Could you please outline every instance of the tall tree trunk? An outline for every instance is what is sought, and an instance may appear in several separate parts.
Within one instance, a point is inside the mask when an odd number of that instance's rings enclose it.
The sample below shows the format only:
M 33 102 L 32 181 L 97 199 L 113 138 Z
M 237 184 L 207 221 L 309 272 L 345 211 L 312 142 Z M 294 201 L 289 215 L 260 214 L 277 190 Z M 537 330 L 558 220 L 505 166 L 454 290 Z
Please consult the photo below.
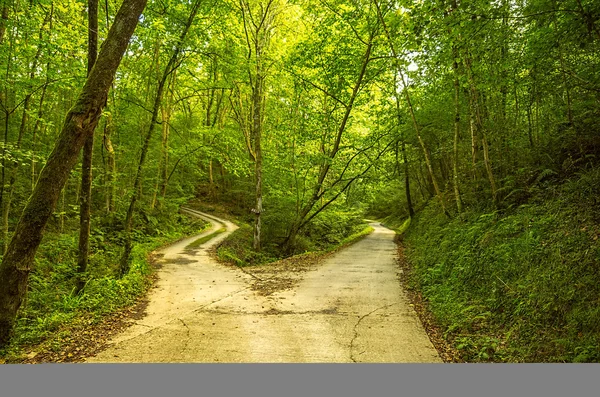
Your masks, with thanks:
M 415 213 L 414 207 L 412 201 L 410 186 L 410 182 L 409 163 L 407 158 L 406 147 L 406 143 L 403 139 L 401 147 L 404 166 L 405 176 L 404 181 L 405 179 L 405 193 L 407 201 L 407 207 L 410 218 L 414 217 Z
M 457 210 L 459 214 L 463 212 L 463 207 L 462 198 L 460 192 L 460 185 L 458 173 L 458 164 L 459 160 L 458 145 L 460 134 L 460 124 L 461 120 L 460 113 L 460 100 L 459 67 L 458 63 L 459 53 L 457 42 L 453 42 L 452 47 L 454 82 L 453 80 L 454 90 L 454 131 L 453 154 L 453 162 L 452 166 L 453 176 L 453 187 Z M 458 8 L 457 0 L 452 0 L 452 11 L 455 12 Z
M 2 4 L 1 8 L 0 21 L 0 45 L 3 43 L 5 35 L 7 20 L 8 22 L 9 12 L 9 0 L 1 0 L 1 4 Z
M 574 128 L 574 122 L 572 106 L 572 101 L 571 90 L 567 79 L 567 75 L 562 48 L 560 43 L 557 43 L 558 54 L 561 68 L 561 73 L 563 84 L 564 91 L 566 96 L 567 116 L 570 127 Z
M 483 152 L 484 158 L 484 162 L 486 170 L 490 184 L 492 199 L 494 204 L 497 205 L 498 201 L 497 189 L 494 176 L 489 153 L 489 147 L 486 136 L 485 132 L 481 130 L 482 136 L 481 138 L 482 142 Z
M 3 125 L 4 129 L 2 152 L 2 168 L 0 184 L 0 208 L 3 208 L 4 200 L 4 195 L 6 179 L 7 161 L 7 150 L 9 141 L 10 121 L 11 114 L 17 109 L 10 109 L 10 96 L 9 94 L 10 84 L 5 84 L 5 89 L 0 94 L 0 105 L 1 103 L 4 111 L 4 121 Z M 6 82 L 10 82 L 12 64 L 14 47 L 14 41 L 11 36 L 8 43 L 8 50 L 6 63 L 5 78 Z
M 253 249 L 257 252 L 261 250 L 261 216 L 263 211 L 262 198 L 262 163 L 263 159 L 261 142 L 262 138 L 262 124 L 263 120 L 262 113 L 262 109 L 264 97 L 263 89 L 264 79 L 263 73 L 261 69 L 260 62 L 257 62 L 255 81 L 256 86 L 254 88 L 252 103 L 253 109 L 253 127 L 255 162 L 255 196 L 256 200 L 254 212 L 255 216 L 253 243 Z
M 400 175 L 400 166 L 398 157 L 398 147 L 401 140 L 402 158 L 404 166 L 404 175 L 405 195 L 407 202 L 407 210 L 410 218 L 414 217 L 415 213 L 414 208 L 412 203 L 412 199 L 410 191 L 410 185 L 409 170 L 406 152 L 406 144 L 404 139 L 400 139 L 400 141 L 396 141 L 395 154 L 396 170 Z
M 409 215 L 412 218 L 415 214 L 414 208 L 412 203 L 412 199 L 410 189 L 409 166 L 406 151 L 406 141 L 404 136 L 401 136 L 401 144 L 402 155 L 404 166 L 404 170 L 405 194 L 407 202 L 407 207 Z M 396 89 L 395 90 L 394 94 L 396 110 L 396 115 L 398 122 L 398 129 L 400 129 L 402 120 L 400 106 L 400 99 Z M 396 162 L 398 171 L 399 173 L 398 160 L 398 149 L 396 146 Z M 396 74 L 394 74 L 394 87 L 397 87 L 397 83 Z
M 37 136 L 40 129 L 41 121 L 42 123 L 44 101 L 45 101 L 47 89 L 50 81 L 49 77 L 50 75 L 50 63 L 48 63 L 46 67 L 46 81 L 42 89 L 35 123 L 33 128 L 32 135 L 32 145 L 31 168 L 31 191 L 33 192 L 35 186 L 36 178 L 36 152 Z
M 273 27 L 275 15 L 273 0 L 268 0 L 266 5 L 260 4 L 260 10 L 258 15 L 253 15 L 252 8 L 248 1 L 240 0 L 239 4 L 248 51 L 247 62 L 249 82 L 252 90 L 251 101 L 251 118 L 247 141 L 249 153 L 254 162 L 255 198 L 255 206 L 252 210 L 255 218 L 253 234 L 253 248 L 256 252 L 261 250 L 261 226 L 263 208 L 262 187 L 263 180 L 262 169 L 262 148 L 261 144 L 263 129 L 264 86 L 266 77 L 266 58 L 265 53 L 268 49 Z M 210 111 L 214 97 L 214 91 L 212 91 L 207 108 L 207 123 L 210 118 Z
M 133 192 L 127 212 L 125 222 L 125 241 L 124 250 L 120 262 L 120 272 L 121 276 L 125 275 L 129 269 L 129 259 L 132 248 L 132 238 L 131 233 L 133 226 L 133 217 L 137 201 L 141 197 L 142 185 L 142 176 L 146 157 L 152 135 L 157 123 L 159 111 L 167 78 L 175 71 L 178 66 L 178 62 L 184 41 L 189 31 L 201 4 L 201 0 L 196 0 L 191 7 L 190 14 L 175 46 L 172 54 L 167 64 L 159 81 L 152 110 L 152 115 L 149 127 L 144 140 L 133 186 Z
M 483 124 L 483 116 L 482 115 L 485 111 L 485 105 L 483 110 L 480 109 L 479 98 L 479 94 L 476 87 L 470 61 L 469 59 L 465 64 L 467 71 L 469 81 L 469 85 L 471 113 L 471 122 L 472 136 L 481 135 L 481 141 L 483 150 L 484 164 L 490 185 L 492 200 L 496 206 L 498 203 L 497 189 L 489 152 L 489 146 Z
M 81 186 L 80 195 L 80 227 L 78 251 L 78 271 L 77 290 L 79 291 L 84 288 L 85 282 L 84 275 L 87 269 L 89 254 L 89 242 L 91 227 L 91 210 L 92 176 L 94 136 L 92 132 L 86 139 L 83 149 Z M 97 55 L 98 29 L 98 0 L 88 0 L 88 53 L 87 74 L 89 75 L 94 65 Z
M 439 202 L 442 210 L 445 215 L 450 216 L 446 208 L 446 207 L 444 198 L 435 175 L 429 151 L 421 135 L 419 126 L 416 118 L 407 83 L 399 63 L 398 60 L 398 56 L 395 47 L 381 11 L 380 5 L 377 0 L 374 1 L 377 8 L 378 18 L 384 30 L 391 51 L 394 58 L 395 67 L 401 79 L 403 87 L 403 91 L 409 110 L 409 111 L 418 140 L 423 150 L 427 167 Z
M 460 90 L 458 76 L 455 76 L 454 83 L 454 105 L 455 109 L 454 130 L 453 155 L 453 184 L 454 194 L 458 212 L 459 214 L 463 212 L 463 204 L 460 192 L 460 185 L 458 171 L 459 154 L 458 145 L 460 134 L 460 109 L 459 94 Z M 456 60 L 454 61 L 455 73 L 458 66 Z
M 106 188 L 105 198 L 106 212 L 110 214 L 115 211 L 115 190 L 116 170 L 115 151 L 113 147 L 111 138 L 114 128 L 114 123 L 112 114 L 108 112 L 104 128 L 103 142 L 107 155 L 105 174 L 105 190 Z
M 169 149 L 170 123 L 172 112 L 172 107 L 176 81 L 176 71 L 174 71 L 171 77 L 169 92 L 167 96 L 165 113 L 163 115 L 163 126 L 161 146 L 162 148 L 162 158 L 160 176 L 160 196 L 164 202 L 168 183 Z
M 533 135 L 532 114 L 532 106 L 530 103 L 527 107 L 527 111 L 528 129 L 528 137 L 530 149 L 534 147 Z
M 41 241 L 44 227 L 52 214 L 63 188 L 78 158 L 79 153 L 88 135 L 93 134 L 106 102 L 107 94 L 117 69 L 140 16 L 146 4 L 146 0 L 124 0 L 106 39 L 103 44 L 96 65 L 87 79 L 74 107 L 68 112 L 60 134 L 19 221 L 0 266 L 0 348 L 8 344 L 16 315 L 27 289 L 28 275 L 32 268 L 35 255 Z

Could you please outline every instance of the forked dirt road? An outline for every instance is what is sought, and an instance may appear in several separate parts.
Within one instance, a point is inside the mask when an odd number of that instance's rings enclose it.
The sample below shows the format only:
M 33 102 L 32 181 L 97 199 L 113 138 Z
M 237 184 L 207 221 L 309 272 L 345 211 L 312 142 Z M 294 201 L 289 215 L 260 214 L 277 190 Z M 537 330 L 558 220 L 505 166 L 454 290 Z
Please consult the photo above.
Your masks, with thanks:
M 374 232 L 359 242 L 333 255 L 311 270 L 298 273 L 289 268 L 251 274 L 219 264 L 209 257 L 208 250 L 234 230 L 235 226 L 229 222 L 194 211 L 196 215 L 211 221 L 214 227 L 203 234 L 209 234 L 225 225 L 228 230 L 196 249 L 186 249 L 187 245 L 200 237 L 196 236 L 163 249 L 158 283 L 150 294 L 147 315 L 112 340 L 108 348 L 94 357 L 88 358 L 87 362 L 403 362 L 442 362 L 408 302 L 397 278 L 396 252 L 393 232 L 374 223 Z M 255 286 L 278 277 L 284 277 L 288 288 L 262 293 Z

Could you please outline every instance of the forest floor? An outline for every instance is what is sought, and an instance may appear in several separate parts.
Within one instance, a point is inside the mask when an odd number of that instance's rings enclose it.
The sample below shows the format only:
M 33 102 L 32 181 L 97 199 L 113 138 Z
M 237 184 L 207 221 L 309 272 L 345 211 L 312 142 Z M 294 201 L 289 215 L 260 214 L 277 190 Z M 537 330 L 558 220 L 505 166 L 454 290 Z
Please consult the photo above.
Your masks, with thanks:
M 398 279 L 400 269 L 396 261 L 396 248 L 393 231 L 372 222 L 374 232 L 358 242 L 320 260 L 308 255 L 288 259 L 270 265 L 239 268 L 218 263 L 211 254 L 213 248 L 237 227 L 230 222 L 196 212 L 200 216 L 212 222 L 214 227 L 202 235 L 183 240 L 159 251 L 157 281 L 142 308 L 146 315 L 128 318 L 131 325 L 114 334 L 103 350 L 87 358 L 82 356 L 76 361 L 99 362 L 442 362 L 439 355 L 428 338 Z M 189 246 L 193 242 L 224 227 L 227 231 L 202 244 Z

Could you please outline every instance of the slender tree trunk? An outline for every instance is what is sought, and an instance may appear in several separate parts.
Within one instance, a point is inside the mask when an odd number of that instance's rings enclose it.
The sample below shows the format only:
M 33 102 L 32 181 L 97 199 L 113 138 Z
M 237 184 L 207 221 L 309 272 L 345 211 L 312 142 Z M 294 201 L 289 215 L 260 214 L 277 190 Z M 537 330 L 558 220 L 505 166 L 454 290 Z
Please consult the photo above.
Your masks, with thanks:
M 471 161 L 473 176 L 474 180 L 478 178 L 477 168 L 478 150 L 478 142 L 476 120 L 476 104 L 474 101 L 472 96 L 470 96 L 469 101 L 469 122 L 471 137 Z
M 4 111 L 4 131 L 2 151 L 2 168 L 0 184 L 0 208 L 4 208 L 4 196 L 6 179 L 7 161 L 7 152 L 9 140 L 10 122 L 10 118 L 14 109 L 10 110 L 10 95 L 9 95 L 12 61 L 14 46 L 14 40 L 10 36 L 8 44 L 8 50 L 6 63 L 5 78 L 7 84 L 5 84 L 5 90 L 1 92 L 0 101 L 3 105 Z
M 306 223 L 306 218 L 314 206 L 324 195 L 323 185 L 328 174 L 332 163 L 340 148 L 341 141 L 355 101 L 361 87 L 369 64 L 371 60 L 371 53 L 373 46 L 374 32 L 371 32 L 363 57 L 361 68 L 353 89 L 349 102 L 346 107 L 346 110 L 340 124 L 337 129 L 337 135 L 333 147 L 327 156 L 327 160 L 321 164 L 317 182 L 313 188 L 312 193 L 306 204 L 302 208 L 292 224 L 291 225 L 283 245 L 285 252 L 291 252 L 297 234 Z
M 46 67 L 46 81 L 42 89 L 35 123 L 33 128 L 32 137 L 32 145 L 31 168 L 31 191 L 33 192 L 35 186 L 36 178 L 36 148 L 38 131 L 40 130 L 40 126 L 42 121 L 43 113 L 43 108 L 47 90 L 49 84 L 50 78 L 49 80 L 50 72 L 49 73 L 50 66 L 49 62 Z
M 84 275 L 87 269 L 89 257 L 89 242 L 91 227 L 91 210 L 92 176 L 94 136 L 92 132 L 86 139 L 83 149 L 81 186 L 80 195 L 80 224 L 78 262 L 78 271 L 77 290 L 79 291 L 84 288 L 85 282 Z M 97 57 L 98 27 L 98 0 L 88 0 L 88 55 L 87 72 L 89 76 Z
M 481 135 L 481 140 L 483 151 L 485 169 L 490 183 L 492 199 L 496 206 L 498 203 L 497 189 L 489 152 L 489 146 L 484 128 L 482 119 L 483 119 L 482 113 L 485 113 L 485 105 L 482 106 L 484 110 L 480 110 L 479 95 L 474 80 L 473 73 L 471 69 L 471 62 L 470 59 L 465 61 L 465 66 L 467 70 L 470 88 L 471 128 L 473 139 L 479 134 Z
M 405 179 L 405 193 L 407 201 L 407 207 L 410 218 L 414 217 L 415 213 L 414 207 L 412 201 L 410 186 L 410 181 L 409 164 L 406 151 L 406 143 L 403 139 L 401 147 L 404 166 L 405 176 L 404 181 Z
M 9 12 L 9 3 L 8 5 L 9 0 L 1 0 L 1 4 L 2 4 L 1 8 L 0 21 L 0 45 L 3 43 L 5 35 L 7 20 L 8 22 Z
M 149 127 L 144 140 L 133 186 L 133 192 L 127 212 L 125 222 L 125 241 L 123 254 L 120 261 L 120 272 L 121 276 L 125 275 L 129 269 L 129 259 L 132 248 L 132 238 L 131 233 L 133 226 L 133 217 L 136 204 L 141 196 L 142 184 L 142 176 L 146 157 L 152 135 L 157 123 L 159 111 L 167 78 L 175 71 L 178 66 L 179 56 L 186 37 L 198 11 L 201 1 L 197 0 L 191 7 L 190 14 L 175 46 L 172 54 L 159 81 L 152 111 L 152 115 Z
M 530 148 L 534 148 L 533 134 L 532 115 L 532 109 L 531 103 L 527 108 L 528 131 L 528 137 Z
M 454 90 L 454 131 L 453 154 L 453 162 L 452 166 L 453 176 L 453 187 L 457 210 L 459 214 L 463 212 L 463 207 L 462 198 L 460 192 L 460 185 L 458 171 L 459 156 L 458 149 L 458 144 L 460 136 L 460 124 L 461 120 L 460 113 L 460 100 L 459 67 L 458 63 L 459 53 L 457 42 L 453 42 L 452 47 L 454 82 L 453 80 Z M 452 0 L 452 11 L 455 12 L 458 8 L 457 0 Z
M 119 64 L 140 16 L 146 4 L 146 0 L 124 0 L 107 37 L 103 44 L 96 64 L 74 106 L 67 115 L 60 134 L 19 221 L 0 266 L 0 348 L 6 345 L 9 340 L 16 315 L 27 289 L 28 275 L 32 268 L 36 252 L 41 240 L 44 228 L 54 209 L 70 173 L 77 161 L 79 153 L 88 135 L 93 134 L 106 102 L 107 94 Z
M 499 204 L 498 203 L 497 187 L 496 186 L 495 179 L 492 168 L 491 161 L 489 154 L 489 146 L 487 142 L 486 136 L 484 131 L 482 131 L 482 143 L 484 159 L 484 163 L 486 168 L 486 170 L 490 184 L 491 189 L 492 199 L 495 205 Z
M 163 115 L 163 120 L 162 147 L 162 159 L 160 191 L 160 197 L 164 200 L 165 199 L 168 182 L 169 148 L 170 126 L 170 122 L 172 114 L 172 107 L 176 81 L 176 71 L 174 71 L 171 78 L 169 93 L 167 96 L 166 105 L 166 111 Z
M 116 169 L 115 152 L 112 143 L 111 138 L 114 128 L 113 116 L 110 112 L 106 118 L 106 122 L 104 128 L 103 142 L 107 153 L 106 170 L 105 168 L 106 194 L 105 200 L 106 208 L 106 212 L 110 214 L 115 211 L 115 189 Z
M 410 191 L 410 185 L 409 170 L 405 144 L 405 140 L 401 138 L 401 144 L 402 158 L 404 166 L 404 176 L 405 194 L 407 202 L 407 210 L 410 218 L 414 217 L 415 213 L 414 208 L 412 203 L 412 199 Z M 396 169 L 399 174 L 400 172 L 400 166 L 398 158 L 398 142 L 397 140 L 395 151 Z
M 212 157 L 209 161 L 208 171 L 209 173 L 209 196 L 211 200 L 215 200 L 216 198 L 216 192 L 214 180 L 213 161 Z
M 262 124 L 263 120 L 262 113 L 262 109 L 264 97 L 263 89 L 264 79 L 261 68 L 260 61 L 257 61 L 255 80 L 255 85 L 253 95 L 253 127 L 255 162 L 255 195 L 256 199 L 254 212 L 255 216 L 253 243 L 253 249 L 257 252 L 261 250 L 261 216 L 263 211 L 262 196 L 262 163 L 263 159 L 261 142 L 262 138 Z
M 445 215 L 450 216 L 446 208 L 445 201 L 434 172 L 429 152 L 423 139 L 420 133 L 420 128 L 417 121 L 408 88 L 408 85 L 398 61 L 398 57 L 394 45 L 377 0 L 375 0 L 379 20 L 382 25 L 392 53 L 394 57 L 396 69 L 401 79 L 403 87 L 403 91 L 409 110 L 410 115 L 412 120 L 416 135 L 423 150 L 427 167 L 429 171 L 431 179 L 433 183 L 436 194 L 442 210 Z
M 410 185 L 409 166 L 406 151 L 406 141 L 404 135 L 401 138 L 401 145 L 402 155 L 404 166 L 404 170 L 405 194 L 407 202 L 407 207 L 410 218 L 414 217 L 415 213 L 414 208 L 412 203 L 412 199 L 410 189 Z M 396 88 L 394 88 L 394 94 L 396 109 L 396 114 L 398 122 L 398 129 L 400 129 L 401 123 L 400 99 L 397 93 Z M 394 86 L 397 87 L 397 83 L 396 74 L 394 74 Z M 398 167 L 397 149 L 398 148 L 396 146 L 396 162 Z
M 12 203 L 12 199 L 14 192 L 16 179 L 19 168 L 19 162 L 11 164 L 8 171 L 9 172 L 8 185 L 3 202 L 2 216 L 3 232 L 3 242 L 4 240 L 3 252 L 6 252 L 9 240 L 9 216 Z M 23 108 L 23 112 L 16 145 L 16 150 L 20 149 L 23 136 L 27 127 L 28 115 L 30 108 L 31 94 L 28 94 L 24 101 Z
M 570 127 L 574 127 L 574 121 L 572 107 L 572 100 L 570 87 L 567 80 L 567 76 L 565 66 L 564 58 L 560 43 L 557 43 L 559 59 L 561 67 L 561 74 L 563 82 L 563 85 L 566 97 L 567 111 L 567 115 Z
M 268 0 L 266 5 L 260 4 L 260 10 L 258 15 L 253 15 L 252 8 L 247 1 L 241 0 L 239 4 L 241 13 L 248 52 L 247 60 L 249 81 L 252 89 L 251 102 L 251 116 L 249 132 L 247 142 L 249 153 L 254 162 L 255 198 L 255 207 L 251 210 L 255 218 L 254 226 L 253 249 L 257 252 L 261 250 L 261 225 L 263 208 L 262 185 L 263 181 L 262 168 L 262 148 L 261 144 L 263 129 L 263 110 L 265 95 L 264 87 L 266 76 L 266 69 L 265 65 L 266 59 L 265 53 L 269 46 L 275 15 L 273 0 Z M 214 90 L 210 96 L 207 108 L 207 121 L 210 120 L 210 111 L 214 97 Z
M 458 75 L 458 65 L 457 61 L 458 51 L 454 47 L 455 60 L 454 58 L 453 66 L 455 74 L 454 83 L 454 108 L 455 112 L 454 125 L 453 159 L 453 185 L 455 198 L 457 209 L 459 214 L 463 212 L 463 207 L 462 198 L 460 192 L 460 187 L 458 171 L 459 153 L 458 149 L 460 145 L 458 145 L 460 134 L 460 106 L 459 97 L 460 89 Z

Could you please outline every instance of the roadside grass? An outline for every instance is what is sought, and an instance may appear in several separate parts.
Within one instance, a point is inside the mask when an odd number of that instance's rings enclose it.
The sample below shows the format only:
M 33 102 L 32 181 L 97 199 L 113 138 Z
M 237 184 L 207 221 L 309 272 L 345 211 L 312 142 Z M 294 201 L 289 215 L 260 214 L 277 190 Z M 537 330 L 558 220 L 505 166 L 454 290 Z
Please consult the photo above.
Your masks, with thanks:
M 167 226 L 154 235 L 140 233 L 135 234 L 136 242 L 131 254 L 130 271 L 121 278 L 118 277 L 119 269 L 118 265 L 122 247 L 120 232 L 98 227 L 93 230 L 86 285 L 80 293 L 76 293 L 77 246 L 78 236 L 77 229 L 61 234 L 53 232 L 47 233 L 36 257 L 36 265 L 29 278 L 29 289 L 19 312 L 10 344 L 0 352 L 0 358 L 8 362 L 20 362 L 28 351 L 40 351 L 46 349 L 57 351 L 61 349 L 61 340 L 83 321 L 87 324 L 95 324 L 105 317 L 137 302 L 138 298 L 150 287 L 152 268 L 149 257 L 150 253 L 160 247 L 184 237 L 204 230 L 208 224 L 202 221 L 180 215 L 158 219 Z M 149 225 L 143 226 L 152 227 L 152 220 Z
M 395 231 L 399 235 L 403 234 L 409 229 L 412 220 L 409 216 L 405 219 L 400 219 L 393 216 L 388 216 L 382 220 L 381 224 Z
M 336 211 L 332 211 L 333 214 L 326 214 L 321 221 L 317 222 L 302 235 L 298 237 L 295 251 L 288 255 L 283 255 L 279 245 L 273 241 L 267 241 L 263 246 L 261 252 L 255 252 L 252 247 L 253 233 L 253 227 L 247 224 L 243 224 L 218 246 L 216 250 L 217 258 L 221 261 L 233 264 L 240 267 L 253 266 L 268 264 L 285 258 L 302 255 L 312 254 L 324 255 L 355 242 L 372 232 L 373 228 L 365 223 L 358 213 L 338 213 L 336 218 Z
M 445 336 L 460 352 L 466 362 L 600 362 L 600 200 L 600 171 L 591 171 L 567 181 L 562 185 L 547 185 L 526 202 L 501 211 L 469 210 L 462 217 L 450 220 L 440 213 L 434 201 L 416 216 L 404 239 L 408 247 L 406 252 L 413 267 L 411 283 L 422 291 L 434 316 L 445 331 Z
M 223 227 L 210 234 L 200 238 L 187 245 L 186 248 L 190 249 L 197 248 L 203 244 L 211 240 L 220 234 L 224 233 L 227 229 Z

